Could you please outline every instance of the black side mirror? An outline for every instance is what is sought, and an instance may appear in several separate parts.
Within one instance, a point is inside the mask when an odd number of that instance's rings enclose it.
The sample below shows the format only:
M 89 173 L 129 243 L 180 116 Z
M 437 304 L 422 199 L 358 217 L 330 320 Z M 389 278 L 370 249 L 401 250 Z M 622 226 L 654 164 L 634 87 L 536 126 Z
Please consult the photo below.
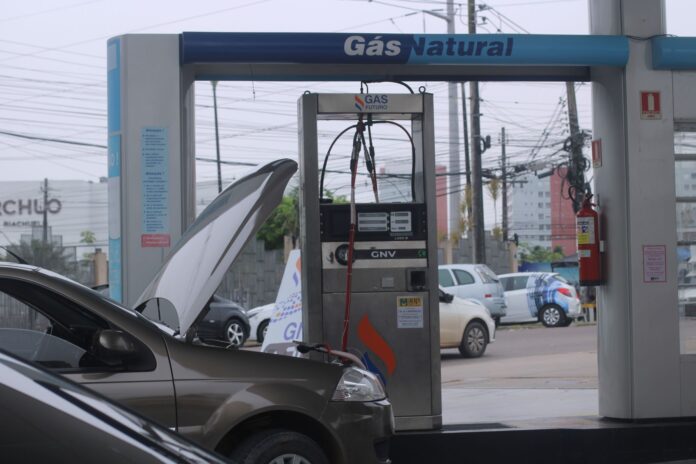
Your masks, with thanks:
M 439 301 L 441 302 L 450 303 L 453 301 L 454 295 L 443 292 L 445 291 L 440 290 L 439 295 Z
M 136 355 L 138 351 L 135 341 L 126 333 L 116 330 L 106 329 L 99 332 L 97 336 L 97 346 L 99 359 L 109 365 L 114 366 L 123 364 L 124 360 L 132 357 Z

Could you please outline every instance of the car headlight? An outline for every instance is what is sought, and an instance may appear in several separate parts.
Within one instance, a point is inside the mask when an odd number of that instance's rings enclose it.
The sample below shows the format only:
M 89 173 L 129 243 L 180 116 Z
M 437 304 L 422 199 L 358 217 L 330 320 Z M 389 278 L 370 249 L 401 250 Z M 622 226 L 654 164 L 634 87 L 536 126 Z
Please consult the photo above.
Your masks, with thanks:
M 336 388 L 332 398 L 333 401 L 344 401 L 361 402 L 378 401 L 386 398 L 386 394 L 381 382 L 373 373 L 357 368 L 352 367 L 344 370 L 342 377 Z

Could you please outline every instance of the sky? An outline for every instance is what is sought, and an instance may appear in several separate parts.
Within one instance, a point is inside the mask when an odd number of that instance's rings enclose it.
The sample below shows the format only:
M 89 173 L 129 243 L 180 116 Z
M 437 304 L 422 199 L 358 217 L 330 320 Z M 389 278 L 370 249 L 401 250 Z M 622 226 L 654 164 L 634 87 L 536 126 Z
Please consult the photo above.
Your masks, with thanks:
M 69 179 L 97 180 L 106 175 L 106 39 L 126 33 L 180 33 L 184 31 L 446 33 L 446 22 L 422 12 L 426 10 L 444 13 L 445 0 L 227 0 L 169 1 L 45 0 L 28 2 L 4 2 L 0 15 L 0 181 L 16 180 Z M 227 161 L 262 162 L 281 157 L 297 158 L 296 100 L 306 89 L 315 92 L 358 92 L 358 83 L 220 82 L 218 96 L 222 159 Z M 491 136 L 493 146 L 483 154 L 483 166 L 494 169 L 500 165 L 500 130 L 506 127 L 510 164 L 523 164 L 532 159 L 545 163 L 558 163 L 566 155 L 557 148 L 568 134 L 564 83 L 481 83 L 482 134 Z M 493 7 L 479 13 L 479 33 L 588 34 L 587 0 L 492 0 L 478 3 Z M 196 84 L 196 157 L 212 158 L 215 154 L 211 85 L 208 81 Z M 435 95 L 436 162 L 447 165 L 447 84 L 439 82 L 420 83 Z M 696 12 L 695 0 L 667 0 L 669 33 L 685 36 L 696 34 L 690 22 Z M 377 144 L 386 164 L 397 164 L 404 158 L 405 144 L 384 133 Z M 590 84 L 578 83 L 577 88 L 580 128 L 591 130 Z M 197 180 L 214 181 L 216 173 L 213 163 L 198 162 Z M 335 175 L 328 180 L 329 188 L 345 195 L 348 179 Z M 466 2 L 456 3 L 458 11 L 456 31 L 466 32 Z M 223 166 L 225 183 L 242 173 L 245 168 Z M 326 145 L 333 136 L 334 127 L 328 127 L 320 133 L 320 143 Z M 331 167 L 344 170 L 348 164 L 338 156 Z M 384 84 L 378 91 L 401 92 L 401 88 Z M 494 221 L 490 199 L 487 206 L 487 225 Z

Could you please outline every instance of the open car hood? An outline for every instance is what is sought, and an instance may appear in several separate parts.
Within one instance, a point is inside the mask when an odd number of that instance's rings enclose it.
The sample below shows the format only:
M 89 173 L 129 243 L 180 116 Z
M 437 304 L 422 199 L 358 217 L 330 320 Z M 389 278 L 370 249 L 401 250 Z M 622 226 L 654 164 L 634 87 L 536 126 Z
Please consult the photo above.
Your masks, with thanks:
M 248 240 L 253 237 L 276 206 L 280 203 L 287 184 L 297 169 L 297 162 L 283 158 L 265 165 L 233 183 L 220 193 L 201 213 L 185 232 L 170 253 L 155 277 L 136 302 L 136 308 L 154 298 L 167 299 L 175 307 L 179 320 L 179 333 L 184 335 L 196 321 L 222 280 L 225 274 Z

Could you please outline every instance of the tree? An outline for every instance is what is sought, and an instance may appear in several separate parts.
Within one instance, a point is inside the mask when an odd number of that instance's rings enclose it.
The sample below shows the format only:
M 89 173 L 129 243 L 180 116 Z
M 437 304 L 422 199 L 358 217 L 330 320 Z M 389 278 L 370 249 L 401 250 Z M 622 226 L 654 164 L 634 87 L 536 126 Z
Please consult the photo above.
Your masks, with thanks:
M 84 230 L 80 232 L 80 238 L 81 236 L 80 242 L 89 245 L 93 245 L 96 241 L 96 236 L 94 232 L 90 230 Z M 88 253 L 83 253 L 83 259 L 88 260 L 92 260 L 94 256 L 93 251 Z
M 294 246 L 299 235 L 299 191 L 298 187 L 293 187 L 289 194 L 284 196 L 281 202 L 274 210 L 260 229 L 257 234 L 257 238 L 264 241 L 265 249 L 278 249 L 283 248 L 284 236 L 290 235 Z
M 501 186 L 501 182 L 499 178 L 493 178 L 488 182 L 487 187 L 490 195 L 494 203 L 494 220 L 495 228 L 497 228 L 497 202 L 500 192 Z
M 563 250 L 560 246 L 556 246 L 553 250 L 539 246 L 538 245 L 530 248 L 528 244 L 520 244 L 520 260 L 526 262 L 550 262 L 559 261 L 564 258 Z
M 466 231 L 470 231 L 473 225 L 473 222 L 469 216 L 469 211 L 471 211 L 472 203 L 472 189 L 468 184 L 464 189 L 463 199 L 460 204 L 460 218 L 458 224 L 458 231 L 452 233 L 451 239 L 453 240 L 453 243 L 458 243 L 460 237 L 464 235 Z
M 43 242 L 39 240 L 33 240 L 30 242 L 21 242 L 17 245 L 11 245 L 7 248 L 32 265 L 35 265 L 53 271 L 62 275 L 71 276 L 74 272 L 73 267 L 64 253 L 63 247 L 53 242 Z
M 80 232 L 80 243 L 90 244 L 90 245 L 95 243 L 96 241 L 96 236 L 94 232 L 90 230 L 84 230 Z
M 259 230 L 257 234 L 257 238 L 264 241 L 265 249 L 279 249 L 283 247 L 284 243 L 284 238 L 286 235 L 291 237 L 294 247 L 299 236 L 299 187 L 293 187 L 288 194 L 284 196 L 281 202 L 271 214 L 264 224 Z M 347 197 L 342 195 L 336 195 L 325 188 L 324 194 L 324 198 L 330 199 L 334 204 L 343 204 L 348 202 Z

